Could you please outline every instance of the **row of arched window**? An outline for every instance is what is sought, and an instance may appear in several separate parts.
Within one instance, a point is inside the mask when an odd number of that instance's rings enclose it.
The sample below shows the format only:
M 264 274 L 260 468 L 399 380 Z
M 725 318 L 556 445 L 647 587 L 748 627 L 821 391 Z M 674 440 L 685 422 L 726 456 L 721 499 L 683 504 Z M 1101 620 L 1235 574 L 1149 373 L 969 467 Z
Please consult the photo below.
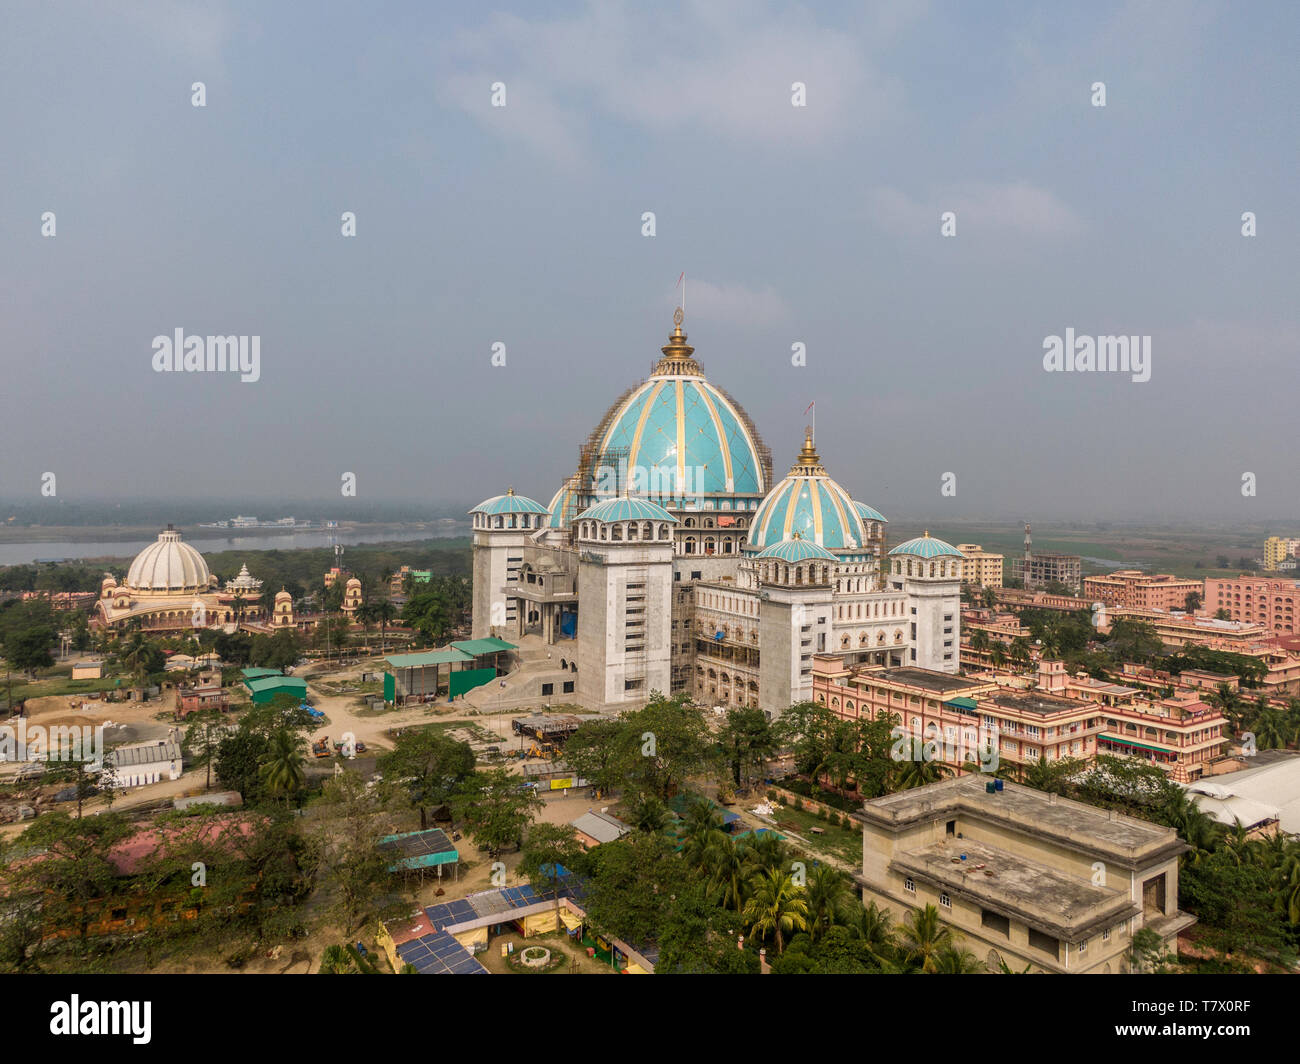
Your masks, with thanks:
M 578 535 L 580 539 L 592 541 L 668 541 L 672 538 L 669 524 L 662 522 L 656 524 L 649 521 L 638 522 L 634 521 L 609 523 L 594 521 L 579 521 Z
M 549 514 L 523 513 L 497 514 L 493 515 L 479 512 L 473 514 L 472 527 L 476 529 L 495 530 L 504 530 L 517 529 L 522 530 L 539 529 L 548 518 Z
M 960 578 L 961 573 L 960 564 L 961 559 L 950 557 L 928 561 L 911 557 L 905 559 L 897 558 L 893 559 L 892 571 L 894 575 L 939 578 Z

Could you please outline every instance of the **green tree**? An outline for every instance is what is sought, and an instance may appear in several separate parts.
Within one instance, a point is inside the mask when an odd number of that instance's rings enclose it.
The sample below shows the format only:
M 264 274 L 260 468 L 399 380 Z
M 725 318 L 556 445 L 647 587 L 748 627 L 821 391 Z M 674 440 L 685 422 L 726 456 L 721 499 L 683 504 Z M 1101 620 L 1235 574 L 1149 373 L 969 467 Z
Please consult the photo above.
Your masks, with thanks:
M 4 640 L 4 656 L 13 669 L 26 672 L 33 680 L 36 676 L 36 670 L 53 666 L 54 660 L 51 648 L 56 636 L 54 627 L 42 625 L 11 632 Z
M 380 849 L 379 840 L 395 830 L 396 820 L 382 789 L 370 787 L 357 772 L 345 771 L 325 782 L 319 807 L 320 817 L 316 833 L 323 883 L 332 897 L 332 910 L 345 932 L 349 932 L 372 913 L 379 915 L 380 902 L 395 891 L 389 870 L 394 860 L 393 854 Z M 397 904 L 396 911 L 405 910 L 405 904 Z
M 845 874 L 824 864 L 818 864 L 808 872 L 805 887 L 809 935 L 814 942 L 818 941 L 837 924 L 841 923 L 853 910 L 860 907 L 855 896 L 849 879 Z
M 192 713 L 188 718 L 184 739 L 186 755 L 192 767 L 202 767 L 206 769 L 205 790 L 211 789 L 213 767 L 219 746 L 226 732 L 226 725 L 223 719 L 224 714 L 219 709 L 209 708 Z
M 620 718 L 628 731 L 623 734 L 633 736 L 640 756 L 631 758 L 626 781 L 627 789 L 653 795 L 663 801 L 669 800 L 682 786 L 686 779 L 708 767 L 713 758 L 715 749 L 706 723 L 698 710 L 685 704 L 682 697 L 670 699 L 657 692 L 652 692 L 651 699 L 643 709 L 624 713 Z
M 752 882 L 751 891 L 743 910 L 743 917 L 751 934 L 761 940 L 774 939 L 778 954 L 784 952 L 785 942 L 792 933 L 808 930 L 808 903 L 803 890 L 796 886 L 790 874 L 778 868 L 773 868 L 757 874 Z
M 723 757 L 730 771 L 732 781 L 738 789 L 742 784 L 742 777 L 756 777 L 761 776 L 768 760 L 774 755 L 776 746 L 771 724 L 762 710 L 755 708 L 738 708 L 729 711 L 719 739 Z
M 942 950 L 953 945 L 953 932 L 940 920 L 937 908 L 927 904 L 923 909 L 909 912 L 899 930 L 900 942 L 899 948 L 904 963 L 910 968 L 929 974 L 937 973 Z
M 421 831 L 428 828 L 428 811 L 446 804 L 474 776 L 476 758 L 469 744 L 453 740 L 433 730 L 407 731 L 396 738 L 393 750 L 378 759 L 377 767 L 389 783 L 404 790 L 411 806 L 419 811 Z
M 111 856 L 116 846 L 138 831 L 122 814 L 109 813 L 74 819 L 60 810 L 39 816 L 6 850 L 6 858 L 16 853 L 39 853 L 35 861 L 6 861 L 0 869 L 8 897 L 38 899 L 42 922 L 47 928 L 74 928 L 84 949 L 89 928 L 99 912 L 99 905 L 118 889 L 119 871 Z
M 285 727 L 276 732 L 272 737 L 264 759 L 259 765 L 258 772 L 265 793 L 273 797 L 282 797 L 287 805 L 302 790 L 305 780 L 304 758 L 302 752 L 303 740 Z
M 492 859 L 496 859 L 505 845 L 512 844 L 521 849 L 526 828 L 544 804 L 533 789 L 521 786 L 520 779 L 500 768 L 474 774 L 465 781 L 453 799 L 453 804 L 466 829 Z
M 559 907 L 559 893 L 564 878 L 561 869 L 573 872 L 584 851 L 578 841 L 574 828 L 567 824 L 534 823 L 529 827 L 518 870 L 536 887 L 543 886 L 554 897 L 556 912 Z

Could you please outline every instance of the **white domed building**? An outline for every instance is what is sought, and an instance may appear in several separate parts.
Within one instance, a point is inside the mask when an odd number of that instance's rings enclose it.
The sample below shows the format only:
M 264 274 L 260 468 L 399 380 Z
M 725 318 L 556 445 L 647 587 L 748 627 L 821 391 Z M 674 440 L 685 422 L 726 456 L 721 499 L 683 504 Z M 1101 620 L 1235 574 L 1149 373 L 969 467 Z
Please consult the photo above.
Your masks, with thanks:
M 169 524 L 150 545 L 135 557 L 121 585 L 108 573 L 102 582 L 94 623 L 103 627 L 123 628 L 137 620 L 144 631 L 169 632 L 223 626 L 232 628 L 244 620 L 261 616 L 261 581 L 252 577 L 246 566 L 222 588 L 199 552 L 183 540 L 180 532 Z
M 592 710 L 616 710 L 643 703 L 652 691 L 687 694 L 702 705 L 759 707 L 775 717 L 793 702 L 811 698 L 813 654 L 835 654 L 849 664 L 917 665 L 947 672 L 957 672 L 956 623 L 943 621 L 958 614 L 959 583 L 883 571 L 887 519 L 828 475 L 809 430 L 789 475 L 777 482 L 769 451 L 743 408 L 705 375 L 683 330 L 680 309 L 667 345 L 649 377 L 623 394 L 606 412 L 579 450 L 578 470 L 544 504 L 512 492 L 487 499 L 472 510 L 474 555 L 473 637 L 539 638 L 566 670 L 555 677 L 538 667 L 512 684 L 512 698 L 574 700 Z M 920 645 L 913 615 L 923 587 L 925 600 L 936 603 L 940 639 Z

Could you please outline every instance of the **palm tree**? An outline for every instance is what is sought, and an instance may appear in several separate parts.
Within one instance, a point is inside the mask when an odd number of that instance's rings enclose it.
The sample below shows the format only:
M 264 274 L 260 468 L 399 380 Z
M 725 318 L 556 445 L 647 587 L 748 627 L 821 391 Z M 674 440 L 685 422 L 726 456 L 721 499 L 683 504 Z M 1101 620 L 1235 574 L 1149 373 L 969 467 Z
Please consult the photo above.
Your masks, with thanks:
M 633 825 L 639 830 L 648 833 L 656 833 L 663 830 L 667 821 L 668 813 L 662 802 L 655 795 L 647 794 L 639 797 L 631 807 Z
M 374 605 L 373 610 L 374 618 L 379 622 L 381 630 L 381 654 L 386 653 L 386 632 L 387 626 L 397 615 L 397 610 L 391 601 L 385 598 Z
M 989 648 L 989 637 L 987 631 L 983 629 L 975 629 L 972 634 L 970 642 L 972 650 L 981 653 Z
M 1286 712 L 1266 704 L 1259 712 L 1254 724 L 1257 746 L 1262 749 L 1273 749 L 1284 748 L 1287 744 L 1288 721 Z M 1266 700 L 1261 696 L 1261 702 Z
M 1293 697 L 1288 700 L 1286 712 L 1286 726 L 1288 745 L 1293 743 L 1300 744 L 1300 698 Z
M 1220 683 L 1215 692 L 1209 695 L 1209 701 L 1225 716 L 1233 733 L 1238 730 L 1240 723 L 1240 713 L 1241 699 L 1237 692 L 1226 683 Z
M 939 955 L 945 946 L 950 946 L 953 941 L 952 931 L 941 922 L 937 908 L 933 905 L 927 905 L 922 909 L 908 913 L 900 930 L 900 951 L 906 964 L 930 975 L 938 970 Z
M 854 913 L 848 922 L 848 926 L 853 937 L 863 942 L 870 953 L 878 960 L 883 961 L 893 957 L 896 948 L 894 927 L 889 911 L 880 909 L 873 900 Z
M 707 887 L 718 899 L 721 906 L 738 912 L 742 910 L 747 891 L 746 881 L 749 869 L 743 848 L 736 845 L 729 836 L 720 833 L 720 837 L 715 837 L 705 856 L 707 870 L 706 879 Z
M 236 630 L 237 630 L 242 620 L 246 610 L 246 603 L 242 591 L 235 594 L 231 603 L 231 610 Z
M 847 915 L 856 901 L 851 890 L 848 877 L 842 872 L 823 864 L 817 864 L 808 875 L 805 888 L 808 909 L 809 933 L 814 942 Z
M 1183 789 L 1175 787 L 1166 794 L 1161 811 L 1163 821 L 1177 832 L 1192 848 L 1189 858 L 1192 864 L 1197 864 L 1217 847 L 1222 835 L 1222 829 L 1211 817 L 1200 809 Z
M 283 795 L 287 804 L 290 798 L 300 790 L 305 778 L 304 759 L 300 752 L 302 740 L 294 736 L 286 728 L 275 732 L 267 758 L 258 769 L 268 793 L 274 796 Z
M 354 619 L 361 623 L 363 631 L 363 637 L 365 641 L 367 650 L 369 649 L 369 637 L 370 627 L 374 617 L 374 609 L 371 604 L 363 602 L 354 612 Z
M 1249 829 L 1236 818 L 1234 827 L 1227 830 L 1222 839 L 1221 845 L 1223 852 L 1233 859 L 1234 863 L 1239 866 L 1256 863 L 1259 858 L 1259 844 L 1249 835 Z
M 318 974 L 358 974 L 358 970 L 351 956 L 342 945 L 334 945 L 324 949 Z
M 783 952 L 787 934 L 808 930 L 808 906 L 803 890 L 795 885 L 792 876 L 777 867 L 757 874 L 753 881 L 753 891 L 743 910 L 743 917 L 751 934 L 763 939 L 772 936 L 775 940 L 778 954 Z
M 688 804 L 681 822 L 679 837 L 683 844 L 683 856 L 692 867 L 701 866 L 708 851 L 715 841 L 716 835 L 722 833 L 721 820 L 715 812 L 712 805 L 706 798 L 698 797 Z
M 1005 645 L 1001 642 L 995 642 L 990 651 L 990 658 L 991 664 L 995 667 L 1001 667 L 1006 664 L 1007 658 L 1007 653 Z
M 1025 784 L 1041 791 L 1063 795 L 1068 792 L 1069 778 L 1080 766 L 1076 759 L 1066 758 L 1050 761 L 1042 754 L 1038 760 L 1026 766 L 1022 777 Z
M 970 951 L 952 944 L 942 946 L 936 955 L 933 971 L 937 974 L 983 974 L 987 972 L 986 966 Z
M 741 844 L 742 856 L 745 863 L 750 872 L 767 872 L 785 867 L 787 860 L 787 847 L 776 833 L 768 831 L 751 833 Z
M 1278 897 L 1279 907 L 1292 928 L 1300 926 L 1300 846 L 1293 842 L 1288 841 L 1278 867 L 1281 888 Z
M 895 783 L 896 789 L 911 789 L 939 781 L 952 774 L 951 768 L 942 762 L 924 756 L 924 744 L 919 738 L 913 737 L 910 741 L 910 757 L 897 763 Z

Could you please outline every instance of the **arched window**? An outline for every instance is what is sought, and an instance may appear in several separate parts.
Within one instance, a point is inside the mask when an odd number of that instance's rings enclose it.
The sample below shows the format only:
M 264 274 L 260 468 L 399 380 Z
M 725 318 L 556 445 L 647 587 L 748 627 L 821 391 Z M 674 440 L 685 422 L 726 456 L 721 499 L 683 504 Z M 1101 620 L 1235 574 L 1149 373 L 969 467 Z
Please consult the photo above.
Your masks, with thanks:
M 616 541 L 622 541 L 623 537 L 623 530 L 624 526 L 621 524 L 615 524 L 611 526 L 611 532 L 610 539 Z

